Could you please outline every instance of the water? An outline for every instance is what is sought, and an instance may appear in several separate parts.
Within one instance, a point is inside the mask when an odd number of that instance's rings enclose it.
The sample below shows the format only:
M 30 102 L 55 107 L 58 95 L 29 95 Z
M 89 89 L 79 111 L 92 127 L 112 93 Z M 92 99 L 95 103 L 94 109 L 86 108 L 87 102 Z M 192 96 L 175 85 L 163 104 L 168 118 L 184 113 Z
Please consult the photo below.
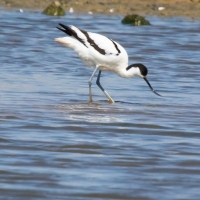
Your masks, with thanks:
M 68 15 L 61 18 L 49 17 L 36 12 L 10 12 L 1 10 L 0 31 L 0 70 L 0 199 L 5 200 L 35 199 L 39 200 L 52 199 L 79 199 L 83 200 L 92 199 L 139 199 L 143 200 L 156 199 L 199 199 L 200 193 L 200 108 L 200 62 L 199 58 L 200 44 L 199 20 L 191 21 L 186 18 L 168 18 L 148 17 L 153 26 L 137 27 L 125 26 L 120 23 L 121 17 L 111 17 L 100 15 Z M 101 33 L 117 41 L 125 47 L 130 57 L 130 63 L 144 63 L 149 69 L 148 79 L 156 91 L 165 97 L 159 97 L 152 93 L 144 80 L 138 78 L 128 79 L 123 79 L 112 73 L 103 72 L 101 82 L 116 102 L 115 104 L 109 104 L 104 95 L 94 82 L 93 87 L 93 104 L 88 105 L 88 80 L 93 70 L 84 66 L 73 51 L 66 48 L 55 42 L 53 38 L 65 36 L 61 31 L 55 29 L 58 23 L 72 24 L 86 30 Z

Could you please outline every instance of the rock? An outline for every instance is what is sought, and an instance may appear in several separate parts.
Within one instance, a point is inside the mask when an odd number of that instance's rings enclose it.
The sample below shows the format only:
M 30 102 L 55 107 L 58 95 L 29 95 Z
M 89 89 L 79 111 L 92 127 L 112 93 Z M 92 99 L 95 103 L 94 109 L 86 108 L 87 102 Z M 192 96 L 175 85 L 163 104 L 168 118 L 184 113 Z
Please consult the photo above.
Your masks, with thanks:
M 165 7 L 158 7 L 159 12 L 160 11 L 165 10 Z
M 121 22 L 124 24 L 129 24 L 135 26 L 147 25 L 151 25 L 150 22 L 143 17 L 139 15 L 135 14 L 131 15 L 127 15 L 123 18 Z
M 73 13 L 74 11 L 75 10 L 71 7 L 69 10 L 70 13 Z
M 47 15 L 56 16 L 64 16 L 65 14 L 65 10 L 63 9 L 58 1 L 56 1 L 54 2 L 47 7 L 42 13 Z

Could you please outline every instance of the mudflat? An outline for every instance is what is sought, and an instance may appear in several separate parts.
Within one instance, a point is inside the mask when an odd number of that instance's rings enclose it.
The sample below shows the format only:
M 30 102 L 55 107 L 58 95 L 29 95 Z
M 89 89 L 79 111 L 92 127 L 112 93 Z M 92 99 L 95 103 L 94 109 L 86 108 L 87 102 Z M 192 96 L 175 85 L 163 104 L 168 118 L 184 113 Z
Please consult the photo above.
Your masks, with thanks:
M 94 14 L 101 13 L 101 14 L 122 15 L 130 14 L 151 15 L 156 15 L 166 17 L 181 16 L 193 18 L 200 18 L 200 0 L 108 0 L 91 0 L 93 1 L 85 0 L 61 0 L 60 3 L 67 12 L 71 8 L 73 8 L 74 12 L 86 13 L 91 12 Z M 50 0 L 45 0 L 41 1 L 35 0 L 0 0 L 0 6 L 8 9 L 17 8 L 40 9 L 44 9 L 54 1 Z

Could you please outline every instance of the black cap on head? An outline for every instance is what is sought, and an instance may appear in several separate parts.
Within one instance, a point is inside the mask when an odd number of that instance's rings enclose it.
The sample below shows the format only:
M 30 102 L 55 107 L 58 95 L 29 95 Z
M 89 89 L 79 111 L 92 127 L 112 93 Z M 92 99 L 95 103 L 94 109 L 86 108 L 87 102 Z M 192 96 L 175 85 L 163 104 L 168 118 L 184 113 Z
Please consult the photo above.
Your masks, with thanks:
M 148 74 L 148 68 L 147 70 L 146 66 L 143 66 L 145 65 L 138 63 L 140 64 L 137 64 L 138 69 L 139 68 L 142 75 L 145 76 Z
M 140 63 L 135 63 L 137 64 L 133 64 L 127 67 L 126 70 L 128 70 L 133 67 L 138 67 L 142 76 L 144 76 L 142 78 L 144 79 L 152 91 L 154 93 L 159 96 L 162 96 L 156 92 L 152 87 L 146 77 L 147 73 L 148 73 L 148 69 L 144 65 Z
M 147 75 L 148 71 L 149 70 L 145 67 L 147 66 L 144 66 L 144 65 L 140 63 L 135 63 L 137 64 L 133 64 L 127 67 L 126 69 L 128 70 L 132 67 L 138 67 L 140 70 L 141 75 L 145 77 Z

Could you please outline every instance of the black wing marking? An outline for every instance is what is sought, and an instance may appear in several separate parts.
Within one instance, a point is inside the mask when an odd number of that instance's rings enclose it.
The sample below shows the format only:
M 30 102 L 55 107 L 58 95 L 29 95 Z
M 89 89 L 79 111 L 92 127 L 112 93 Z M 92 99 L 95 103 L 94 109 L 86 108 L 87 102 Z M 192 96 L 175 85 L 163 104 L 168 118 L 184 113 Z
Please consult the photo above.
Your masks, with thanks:
M 88 48 L 85 43 L 84 40 L 79 37 L 78 36 L 76 32 L 68 26 L 62 25 L 64 24 L 59 23 L 59 25 L 63 28 L 57 27 L 57 28 L 67 34 L 67 35 L 75 37 L 78 41 L 79 41 L 85 46 Z M 88 43 L 97 51 L 101 54 L 104 55 L 106 55 L 106 51 L 98 46 L 94 41 L 95 40 L 92 40 L 87 32 L 81 29 L 79 29 L 85 36 L 87 40 Z M 111 40 L 113 43 L 118 52 L 117 56 L 118 54 L 119 56 L 120 51 L 117 46 L 115 42 L 114 44 L 114 41 Z
M 94 41 L 94 40 L 91 39 L 86 31 L 79 29 L 86 37 L 89 44 L 97 51 L 101 54 L 105 55 L 106 54 L 105 50 L 100 48 Z
M 63 28 L 57 27 L 56 28 L 62 31 L 67 34 L 67 35 L 72 36 L 82 43 L 83 45 L 87 47 L 83 40 L 82 39 L 78 37 L 77 33 L 68 26 L 62 25 L 64 24 L 59 23 L 59 25 Z
M 115 55 L 119 55 L 121 52 L 118 47 L 116 43 L 111 39 L 109 38 L 111 40 L 115 47 L 118 52 L 119 53 Z

